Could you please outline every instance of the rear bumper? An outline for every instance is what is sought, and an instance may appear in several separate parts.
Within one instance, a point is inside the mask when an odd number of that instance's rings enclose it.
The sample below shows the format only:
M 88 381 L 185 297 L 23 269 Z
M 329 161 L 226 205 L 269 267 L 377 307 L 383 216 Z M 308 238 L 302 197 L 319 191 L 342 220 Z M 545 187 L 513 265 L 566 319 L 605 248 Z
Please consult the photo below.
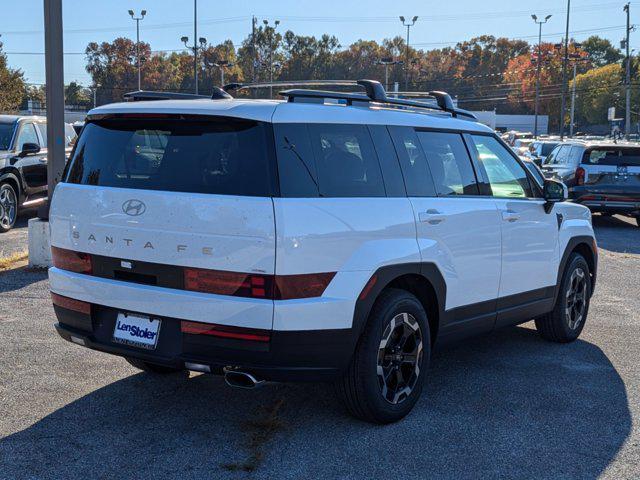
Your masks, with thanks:
M 59 323 L 54 327 L 63 339 L 93 349 L 120 356 L 136 358 L 156 364 L 180 368 L 185 368 L 185 362 L 208 365 L 212 373 L 221 374 L 224 367 L 233 367 L 252 374 L 257 378 L 272 381 L 330 381 L 336 379 L 349 363 L 357 339 L 352 329 L 305 331 L 272 331 L 270 342 L 256 342 L 181 333 L 179 319 L 161 316 L 162 324 L 156 349 L 152 351 L 116 343 L 112 338 L 118 310 L 93 304 L 89 316 L 55 305 L 54 309 Z
M 619 188 L 600 188 L 588 186 L 575 186 L 570 189 L 570 198 L 575 202 L 584 205 L 594 212 L 617 213 L 634 216 L 640 215 L 640 188 L 621 189 Z

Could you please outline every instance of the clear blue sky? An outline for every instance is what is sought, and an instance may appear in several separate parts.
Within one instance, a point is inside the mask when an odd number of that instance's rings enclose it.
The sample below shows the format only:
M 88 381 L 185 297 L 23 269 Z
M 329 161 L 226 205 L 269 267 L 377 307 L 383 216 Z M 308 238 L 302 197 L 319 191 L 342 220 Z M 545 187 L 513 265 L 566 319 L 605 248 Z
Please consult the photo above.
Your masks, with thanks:
M 406 34 L 398 19 L 399 15 L 420 17 L 411 33 L 411 44 L 424 49 L 441 47 L 482 34 L 520 38 L 535 41 L 538 32 L 529 14 L 554 14 L 544 30 L 546 40 L 559 42 L 564 32 L 566 0 L 509 1 L 505 0 L 454 0 L 449 2 L 426 0 L 347 2 L 343 0 L 280 0 L 238 0 L 232 1 L 198 0 L 199 34 L 215 44 L 230 37 L 237 45 L 248 35 L 251 25 L 251 15 L 272 20 L 280 19 L 282 30 L 290 29 L 299 34 L 318 35 L 325 33 L 336 35 L 344 46 L 358 39 L 381 39 Z M 150 43 L 153 50 L 181 49 L 180 36 L 193 36 L 193 0 L 63 0 L 65 67 L 65 82 L 75 80 L 88 86 L 91 79 L 84 69 L 84 49 L 89 41 L 110 41 L 120 35 L 135 39 L 135 24 L 126 11 L 147 9 L 147 16 L 141 23 L 141 39 Z M 8 55 L 10 67 L 23 69 L 28 82 L 44 83 L 44 45 L 42 0 L 0 0 L 0 38 Z M 622 9 L 626 1 L 573 0 L 571 30 L 578 41 L 594 33 L 610 39 L 617 44 L 623 36 L 625 19 Z M 632 21 L 640 21 L 640 1 L 632 4 Z M 632 35 L 632 48 L 640 47 L 640 31 Z

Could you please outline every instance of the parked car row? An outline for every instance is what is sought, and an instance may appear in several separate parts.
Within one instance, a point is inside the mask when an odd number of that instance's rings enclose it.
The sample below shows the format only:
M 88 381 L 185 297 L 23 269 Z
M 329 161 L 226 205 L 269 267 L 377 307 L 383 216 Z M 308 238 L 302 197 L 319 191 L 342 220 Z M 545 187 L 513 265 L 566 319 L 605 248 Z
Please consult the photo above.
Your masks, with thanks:
M 568 188 L 570 200 L 586 206 L 592 211 L 606 215 L 620 214 L 634 218 L 640 228 L 640 144 L 628 142 L 615 142 L 604 139 L 572 139 L 562 142 L 557 138 L 550 137 L 532 141 L 527 151 L 523 153 L 520 144 L 527 140 L 515 139 L 512 147 L 539 181 L 543 182 L 546 177 L 564 182 Z
M 0 115 L 0 232 L 5 232 L 11 229 L 15 224 L 19 210 L 36 208 L 47 200 L 47 137 L 46 118 L 37 116 Z M 76 130 L 69 124 L 65 124 L 65 145 L 68 157 L 77 137 Z

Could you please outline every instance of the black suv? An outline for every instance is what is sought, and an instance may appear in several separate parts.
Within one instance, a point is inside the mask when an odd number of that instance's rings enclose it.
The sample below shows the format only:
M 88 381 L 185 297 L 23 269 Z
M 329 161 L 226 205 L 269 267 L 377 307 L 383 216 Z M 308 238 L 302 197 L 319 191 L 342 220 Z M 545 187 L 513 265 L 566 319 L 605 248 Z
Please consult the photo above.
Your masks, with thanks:
M 0 115 L 0 232 L 5 232 L 11 229 L 14 225 L 20 209 L 36 208 L 47 199 L 47 142 L 46 121 L 44 117 L 32 116 Z M 76 133 L 71 125 L 65 123 L 65 142 L 68 156 L 76 138 Z

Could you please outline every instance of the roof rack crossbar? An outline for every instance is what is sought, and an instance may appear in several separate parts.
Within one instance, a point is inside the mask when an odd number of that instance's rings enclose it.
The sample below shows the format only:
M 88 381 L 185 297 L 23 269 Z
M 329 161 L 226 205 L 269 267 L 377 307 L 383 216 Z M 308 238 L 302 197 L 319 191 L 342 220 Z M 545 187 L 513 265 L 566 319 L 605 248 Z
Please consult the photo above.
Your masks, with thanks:
M 414 100 L 399 99 L 387 96 L 383 86 L 378 81 L 372 80 L 358 80 L 355 84 L 361 86 L 365 89 L 366 95 L 355 93 L 347 93 L 327 91 L 298 89 L 287 90 L 279 92 L 280 95 L 287 97 L 289 102 L 295 101 L 295 98 L 324 98 L 331 99 L 346 100 L 347 105 L 352 105 L 354 101 L 363 102 L 373 102 L 390 105 L 427 109 L 446 112 L 450 114 L 454 117 L 462 116 L 473 120 L 477 120 L 474 114 L 465 110 L 456 108 L 449 94 L 439 91 L 428 92 L 427 94 L 436 100 L 436 104 L 422 102 Z

